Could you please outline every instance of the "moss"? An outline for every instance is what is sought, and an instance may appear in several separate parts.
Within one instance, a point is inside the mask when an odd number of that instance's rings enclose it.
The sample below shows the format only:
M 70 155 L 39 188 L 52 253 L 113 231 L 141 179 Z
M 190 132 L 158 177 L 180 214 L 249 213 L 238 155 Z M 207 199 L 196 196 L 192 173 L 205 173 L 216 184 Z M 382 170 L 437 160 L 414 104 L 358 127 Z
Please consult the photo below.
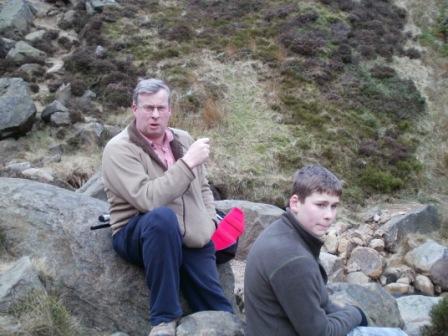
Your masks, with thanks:
M 431 325 L 423 327 L 421 331 L 422 331 L 422 336 L 447 336 L 448 332 L 448 296 L 444 296 L 437 304 L 433 306 L 430 313 L 431 321 Z

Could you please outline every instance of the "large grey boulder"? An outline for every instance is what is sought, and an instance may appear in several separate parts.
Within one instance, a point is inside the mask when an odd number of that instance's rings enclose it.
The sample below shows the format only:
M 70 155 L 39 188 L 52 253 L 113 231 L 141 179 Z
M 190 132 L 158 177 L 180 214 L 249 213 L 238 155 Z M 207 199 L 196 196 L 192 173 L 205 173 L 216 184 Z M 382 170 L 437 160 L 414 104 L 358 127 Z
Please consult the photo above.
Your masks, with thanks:
M 440 227 L 440 220 L 438 216 L 437 209 L 432 205 L 420 205 L 405 214 L 395 216 L 379 228 L 377 234 L 382 236 L 385 242 L 386 249 L 392 252 L 396 252 L 398 248 L 399 244 L 406 235 L 410 233 L 429 233 L 439 229 Z
M 6 59 L 11 60 L 17 64 L 34 63 L 44 64 L 47 54 L 40 50 L 33 47 L 24 41 L 20 41 L 15 44 L 14 48 L 11 49 L 6 56 Z
M 238 250 L 236 259 L 241 260 L 245 260 L 252 245 L 260 233 L 270 224 L 280 217 L 285 212 L 281 209 L 272 205 L 239 200 L 223 200 L 221 201 L 215 201 L 216 208 L 224 212 L 228 212 L 233 207 L 238 207 L 242 209 L 245 215 L 245 231 L 239 241 Z
M 396 300 L 377 283 L 371 283 L 362 285 L 343 283 L 329 283 L 327 286 L 330 294 L 330 298 L 334 303 L 342 305 L 349 304 L 358 306 L 365 312 L 368 318 L 370 326 L 386 327 L 401 328 L 404 324 L 400 314 Z
M 429 276 L 435 284 L 439 285 L 443 289 L 448 289 L 448 248 L 432 240 L 428 240 L 423 244 L 408 252 L 405 257 L 405 261 L 416 269 L 421 272 L 429 273 Z
M 0 139 L 8 137 L 18 137 L 27 133 L 32 127 L 36 113 L 36 109 L 29 92 L 27 83 L 20 78 L 0 78 Z
M 108 210 L 108 203 L 87 196 L 50 185 L 22 179 L 0 178 L 0 228 L 4 236 L 8 253 L 16 257 L 31 256 L 40 260 L 45 265 L 48 290 L 54 290 L 64 298 L 64 302 L 75 316 L 79 317 L 86 326 L 107 332 L 122 331 L 132 335 L 146 335 L 148 331 L 148 302 L 149 294 L 144 281 L 144 275 L 141 269 L 120 259 L 112 249 L 110 230 L 106 229 L 94 231 L 90 231 L 90 226 L 97 224 L 98 215 Z M 227 295 L 233 299 L 232 273 L 229 265 L 225 264 L 220 270 L 221 280 Z
M 430 239 L 421 245 L 408 252 L 405 256 L 405 260 L 409 265 L 413 267 L 417 270 L 421 272 L 429 272 L 431 268 L 436 262 L 444 257 L 448 253 L 448 249 L 442 245 Z
M 404 329 L 409 336 L 421 336 L 420 328 L 426 325 L 429 325 L 431 321 L 430 314 L 432 307 L 440 301 L 442 297 L 431 297 L 420 295 L 411 295 L 409 296 L 404 296 L 397 299 L 397 303 L 402 317 L 405 325 Z
M 32 25 L 34 17 L 31 8 L 26 0 L 7 0 L 4 5 L 0 13 L 0 34 L 12 38 L 21 36 L 27 33 Z
M 40 280 L 37 272 L 28 256 L 24 256 L 17 261 L 8 266 L 6 270 L 0 271 L 0 313 L 6 313 L 16 304 L 22 300 L 33 291 L 44 291 L 44 288 Z
M 244 336 L 243 324 L 241 320 L 234 315 L 227 312 L 211 311 L 203 311 L 188 316 L 181 319 L 176 331 L 177 336 L 205 335 L 224 336 Z

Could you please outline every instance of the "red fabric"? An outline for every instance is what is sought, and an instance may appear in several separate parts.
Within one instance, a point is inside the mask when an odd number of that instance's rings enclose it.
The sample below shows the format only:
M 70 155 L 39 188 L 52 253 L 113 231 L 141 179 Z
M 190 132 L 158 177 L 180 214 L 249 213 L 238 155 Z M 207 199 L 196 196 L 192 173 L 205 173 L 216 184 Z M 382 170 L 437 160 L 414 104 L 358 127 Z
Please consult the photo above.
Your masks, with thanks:
M 243 211 L 238 208 L 232 208 L 226 216 L 222 219 L 213 235 L 211 239 L 215 245 L 215 249 L 219 251 L 228 247 L 235 243 L 244 231 L 244 224 L 245 220 Z

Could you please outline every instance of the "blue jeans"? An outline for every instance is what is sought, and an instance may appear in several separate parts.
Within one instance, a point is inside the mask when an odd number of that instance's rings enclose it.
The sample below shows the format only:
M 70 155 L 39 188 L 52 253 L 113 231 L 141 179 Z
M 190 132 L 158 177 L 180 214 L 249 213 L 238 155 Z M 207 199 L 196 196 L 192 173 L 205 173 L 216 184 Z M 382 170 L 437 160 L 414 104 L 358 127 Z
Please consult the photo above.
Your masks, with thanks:
M 150 321 L 153 326 L 165 322 L 171 321 L 181 316 L 180 295 L 180 289 L 193 312 L 208 310 L 219 310 L 233 313 L 232 306 L 226 298 L 220 283 L 215 258 L 215 251 L 212 241 L 201 248 L 189 248 L 183 245 L 178 223 L 175 213 L 171 209 L 164 207 L 159 207 L 150 212 L 140 214 L 130 219 L 128 223 L 113 236 L 113 246 L 118 255 L 127 261 L 144 268 L 146 284 L 150 291 Z
M 403 330 L 396 328 L 390 328 L 370 327 L 358 327 L 354 329 L 346 336 L 407 336 L 407 335 Z

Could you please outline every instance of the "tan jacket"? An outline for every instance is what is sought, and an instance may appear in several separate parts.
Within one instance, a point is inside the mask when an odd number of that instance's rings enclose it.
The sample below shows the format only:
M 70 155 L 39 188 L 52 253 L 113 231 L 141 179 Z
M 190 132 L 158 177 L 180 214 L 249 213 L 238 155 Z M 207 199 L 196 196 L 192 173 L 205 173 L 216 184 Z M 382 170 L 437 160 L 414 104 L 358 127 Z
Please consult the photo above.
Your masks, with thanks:
M 171 129 L 174 135 L 174 139 L 170 144 L 176 163 L 167 169 L 161 162 L 153 150 L 136 130 L 134 121 L 124 130 L 108 142 L 103 153 L 102 170 L 105 189 L 110 206 L 111 224 L 114 234 L 128 222 L 130 218 L 139 213 L 144 213 L 158 207 L 165 206 L 170 208 L 176 213 L 184 243 L 188 247 L 201 247 L 208 243 L 215 228 L 213 220 L 215 213 L 212 194 L 207 181 L 205 167 L 202 165 L 191 170 L 181 158 L 193 141 L 191 137 L 187 132 L 176 129 Z

